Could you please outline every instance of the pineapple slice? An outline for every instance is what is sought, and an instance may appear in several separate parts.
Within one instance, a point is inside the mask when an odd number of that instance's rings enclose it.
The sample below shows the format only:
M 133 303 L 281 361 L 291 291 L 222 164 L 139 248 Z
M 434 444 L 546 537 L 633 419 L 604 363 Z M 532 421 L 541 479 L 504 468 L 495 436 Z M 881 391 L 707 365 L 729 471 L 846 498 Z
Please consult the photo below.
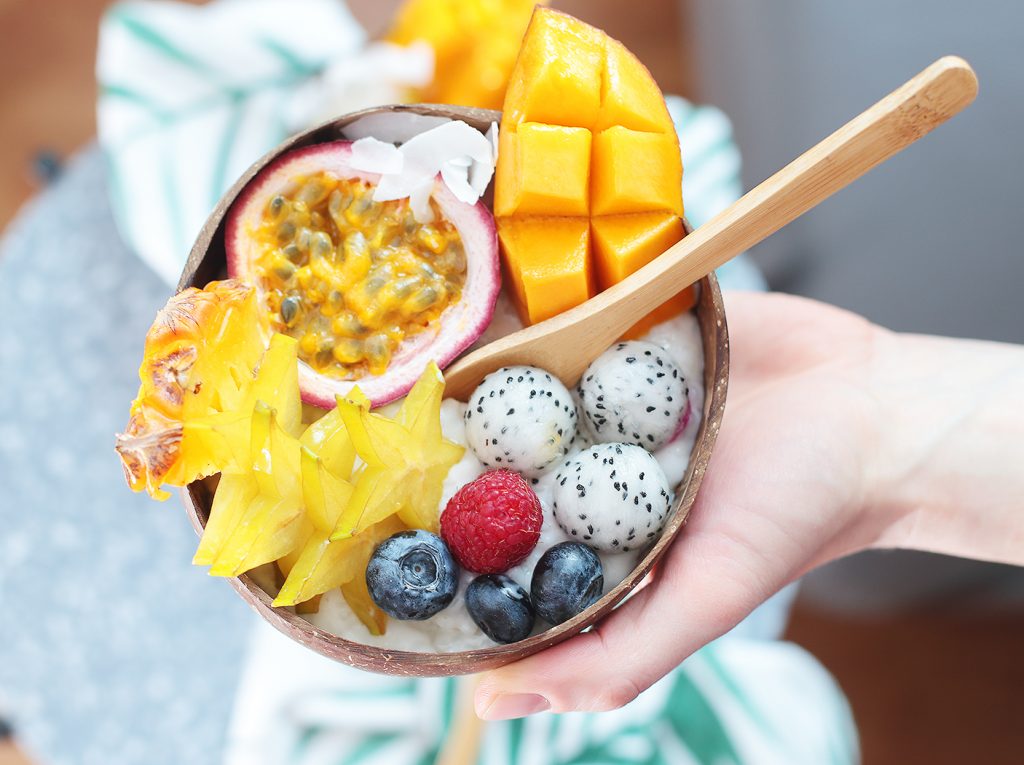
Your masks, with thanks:
M 161 485 L 182 486 L 201 477 L 217 472 L 214 457 L 203 449 L 193 449 L 183 442 L 183 422 L 191 417 L 234 409 L 265 348 L 260 334 L 255 290 L 237 280 L 211 282 L 204 290 L 189 288 L 172 297 L 158 314 L 146 337 L 143 361 L 139 371 L 141 383 L 125 432 L 117 435 L 115 447 L 120 456 L 128 484 L 135 492 L 144 490 L 159 500 L 170 496 Z

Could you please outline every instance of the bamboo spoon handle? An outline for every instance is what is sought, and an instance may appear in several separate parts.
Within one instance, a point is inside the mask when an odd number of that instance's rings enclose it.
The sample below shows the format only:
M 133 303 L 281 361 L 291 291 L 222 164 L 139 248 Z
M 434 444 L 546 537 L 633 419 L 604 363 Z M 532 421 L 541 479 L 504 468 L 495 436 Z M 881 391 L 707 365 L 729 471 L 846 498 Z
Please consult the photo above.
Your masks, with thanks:
M 743 251 L 750 248 L 949 119 L 971 103 L 977 94 L 977 80 L 971 67 L 960 57 L 947 56 L 936 62 L 742 197 L 720 214 L 619 283 L 569 311 L 498 340 L 464 357 L 446 371 L 447 394 L 464 400 L 486 374 L 508 364 L 532 364 L 548 370 L 571 386 L 591 361 L 648 312 Z
M 940 59 L 756 187 L 731 206 L 665 252 L 660 257 L 605 294 L 609 295 L 601 313 L 608 312 L 607 338 L 610 343 L 650 309 L 780 229 L 923 136 L 970 104 L 977 93 L 977 80 L 970 66 L 961 58 L 950 56 Z
M 434 765 L 474 765 L 478 759 L 483 736 L 485 723 L 476 714 L 474 704 L 474 694 L 479 681 L 477 676 L 457 678 L 458 688 L 455 701 L 455 712 L 450 729 Z

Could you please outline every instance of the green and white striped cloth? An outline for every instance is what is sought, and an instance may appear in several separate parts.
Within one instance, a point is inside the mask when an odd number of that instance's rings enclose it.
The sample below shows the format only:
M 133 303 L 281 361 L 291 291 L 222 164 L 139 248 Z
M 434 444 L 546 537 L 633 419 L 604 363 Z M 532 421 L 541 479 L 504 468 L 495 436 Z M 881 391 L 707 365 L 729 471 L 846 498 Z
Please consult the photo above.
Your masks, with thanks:
M 253 161 L 294 132 L 329 116 L 400 99 L 401 85 L 417 83 L 432 73 L 432 55 L 421 50 L 367 44 L 367 33 L 338 0 L 220 0 L 201 6 L 166 1 L 132 0 L 112 5 L 101 21 L 97 67 L 99 91 L 97 136 L 107 158 L 114 217 L 124 240 L 168 285 L 176 284 L 193 240 L 221 195 Z
M 827 672 L 800 648 L 783 642 L 726 637 L 703 649 L 625 708 L 604 713 L 542 714 L 524 719 L 486 724 L 478 761 L 482 765 L 593 765 L 635 763 L 658 765 L 850 765 L 859 762 L 856 734 L 846 701 Z M 322 659 L 263 624 L 254 637 L 228 740 L 227 765 L 430 765 L 437 756 L 457 710 L 457 686 L 466 679 L 442 678 L 419 680 L 372 675 Z

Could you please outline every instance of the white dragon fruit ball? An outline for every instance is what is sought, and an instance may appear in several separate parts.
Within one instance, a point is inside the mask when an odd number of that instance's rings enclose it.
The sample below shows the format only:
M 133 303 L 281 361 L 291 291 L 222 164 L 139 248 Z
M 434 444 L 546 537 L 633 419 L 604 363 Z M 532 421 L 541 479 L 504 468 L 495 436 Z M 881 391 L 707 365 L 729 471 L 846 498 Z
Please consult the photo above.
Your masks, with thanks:
M 526 366 L 514 366 L 500 369 L 488 375 L 470 396 L 464 416 L 467 443 L 482 463 L 491 468 L 508 468 L 530 478 L 536 478 L 565 457 L 577 431 L 577 412 L 571 394 L 561 382 L 543 369 Z
M 561 528 L 574 539 L 606 552 L 621 552 L 642 548 L 655 541 L 664 526 L 672 501 L 672 493 L 665 475 L 656 459 L 647 451 L 636 445 L 620 443 L 597 444 L 565 461 L 555 474 L 552 507 L 554 518 Z
M 626 341 L 615 344 L 595 360 L 580 379 L 576 390 L 582 413 L 595 442 L 602 443 L 618 442 L 634 444 L 653 451 L 665 445 L 678 433 L 688 413 L 689 404 L 687 383 L 680 370 L 663 349 L 651 343 L 640 341 Z

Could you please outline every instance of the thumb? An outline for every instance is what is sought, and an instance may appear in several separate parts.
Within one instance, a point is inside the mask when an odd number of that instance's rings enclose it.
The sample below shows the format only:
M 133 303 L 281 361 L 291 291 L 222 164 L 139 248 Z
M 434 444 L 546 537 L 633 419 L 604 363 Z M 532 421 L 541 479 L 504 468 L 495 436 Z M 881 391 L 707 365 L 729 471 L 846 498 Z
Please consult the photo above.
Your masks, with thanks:
M 666 554 L 654 580 L 590 630 L 542 652 L 483 675 L 474 696 L 477 715 L 488 720 L 510 719 L 549 709 L 556 712 L 609 710 L 625 705 L 701 647 L 729 630 L 764 600 L 794 578 L 805 567 L 799 562 L 791 563 L 784 553 L 800 554 L 785 538 L 787 532 L 772 522 L 761 507 L 739 506 L 728 497 L 738 491 L 734 477 L 731 486 L 716 485 L 714 476 L 729 474 L 709 469 L 705 486 L 693 512 L 693 519 Z

